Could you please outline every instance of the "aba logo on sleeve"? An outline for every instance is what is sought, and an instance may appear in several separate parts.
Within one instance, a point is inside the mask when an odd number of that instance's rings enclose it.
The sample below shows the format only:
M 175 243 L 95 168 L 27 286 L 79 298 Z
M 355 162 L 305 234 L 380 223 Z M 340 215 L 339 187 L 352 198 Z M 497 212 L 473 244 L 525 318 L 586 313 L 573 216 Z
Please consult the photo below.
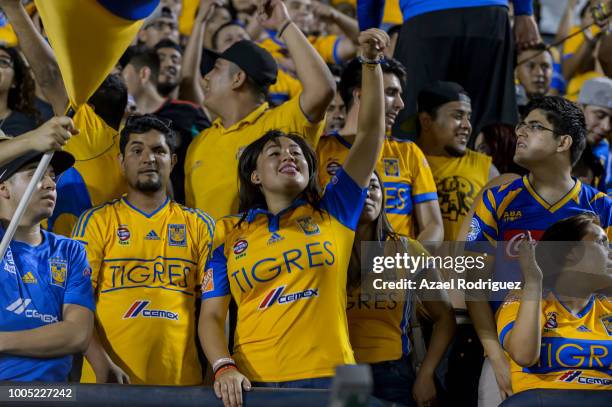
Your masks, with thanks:
M 168 224 L 168 245 L 173 246 L 186 247 L 186 228 L 185 224 Z
M 201 287 L 202 293 L 206 293 L 214 291 L 214 286 L 213 269 L 211 268 L 205 271 L 202 282 Z
M 67 261 L 59 258 L 49 259 L 50 272 L 51 274 L 51 281 L 50 279 L 51 284 L 60 287 L 65 288 L 66 281 L 67 277 L 67 271 L 68 267 L 67 265 Z

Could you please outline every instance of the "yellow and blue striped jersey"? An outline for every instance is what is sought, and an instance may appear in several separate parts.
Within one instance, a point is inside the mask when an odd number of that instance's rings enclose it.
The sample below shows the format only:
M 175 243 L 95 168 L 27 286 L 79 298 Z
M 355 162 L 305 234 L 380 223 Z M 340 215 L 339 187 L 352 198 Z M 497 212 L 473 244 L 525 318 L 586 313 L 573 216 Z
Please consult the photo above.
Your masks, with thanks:
M 111 357 L 130 377 L 132 383 L 158 385 L 196 385 L 202 383 L 201 368 L 196 351 L 195 334 L 196 330 L 195 305 L 211 243 L 214 226 L 213 220 L 202 211 L 190 209 L 169 200 L 152 213 L 145 213 L 134 206 L 124 197 L 86 211 L 79 219 L 73 232 L 73 238 L 84 243 L 92 270 L 91 277 L 96 299 L 96 315 L 100 340 Z M 95 376 L 89 365 L 85 364 L 82 378 L 83 382 L 95 382 Z
M 267 99 L 273 106 L 277 106 L 289 100 L 298 96 L 302 90 L 302 86 L 300 81 L 284 71 L 279 66 L 277 79 L 276 83 L 270 86 Z
M 416 239 L 417 233 L 413 212 L 415 204 L 437 200 L 436 186 L 428 162 L 420 149 L 414 142 L 387 137 L 385 141 L 376 169 L 384 183 L 385 193 L 385 212 L 395 232 Z M 317 153 L 319 164 L 319 181 L 322 186 L 326 185 L 335 172 L 342 165 L 352 144 L 346 138 L 335 132 L 325 137 L 321 138 L 317 147 Z
M 239 216 L 222 218 L 217 223 L 213 246 L 213 252 L 202 287 L 202 299 L 231 295 L 238 305 L 237 324 L 234 343 L 234 357 L 240 370 L 251 380 L 259 382 L 274 382 L 333 376 L 337 365 L 355 363 L 349 340 L 346 312 L 347 300 L 346 289 L 348 264 L 351 254 L 354 234 L 366 196 L 366 190 L 360 187 L 341 169 L 329 184 L 318 209 L 301 200 L 275 215 L 261 209 L 250 210 L 242 222 Z
M 348 300 L 347 313 L 350 339 L 357 363 L 376 363 L 397 360 L 411 352 L 411 345 L 408 333 L 413 304 L 413 290 L 404 290 L 402 294 L 399 290 L 362 290 L 366 285 L 371 288 L 370 281 L 366 282 L 362 281 L 360 286 L 348 292 Z M 417 240 L 408 239 L 408 252 L 412 255 L 427 255 L 427 251 Z M 406 273 L 398 278 L 410 278 L 410 273 Z
M 576 180 L 574 186 L 561 200 L 551 205 L 538 195 L 526 175 L 509 183 L 494 187 L 486 191 L 475 207 L 475 212 L 467 238 L 466 248 L 472 251 L 493 253 L 500 261 L 495 262 L 494 278 L 498 281 L 519 281 L 521 276 L 518 264 L 518 247 L 529 231 L 535 240 L 539 240 L 547 228 L 558 221 L 585 212 L 593 212 L 599 216 L 602 229 L 612 238 L 612 199 L 605 194 Z M 503 300 L 507 293 L 501 290 L 495 293 L 495 308 Z
M 467 149 L 465 155 L 461 157 L 454 157 L 425 155 L 430 166 L 437 189 L 439 204 L 443 220 L 445 241 L 455 241 L 460 228 L 473 203 L 476 196 L 488 181 L 492 160 L 489 156 Z
M 607 297 L 593 294 L 583 310 L 575 316 L 552 292 L 542 302 L 542 333 L 540 357 L 536 364 L 528 368 L 523 368 L 511 360 L 512 391 L 517 392 L 535 388 L 599 390 L 612 391 L 612 303 Z M 520 304 L 520 298 L 512 293 L 497 313 L 497 325 L 501 344 L 513 326 L 517 316 Z

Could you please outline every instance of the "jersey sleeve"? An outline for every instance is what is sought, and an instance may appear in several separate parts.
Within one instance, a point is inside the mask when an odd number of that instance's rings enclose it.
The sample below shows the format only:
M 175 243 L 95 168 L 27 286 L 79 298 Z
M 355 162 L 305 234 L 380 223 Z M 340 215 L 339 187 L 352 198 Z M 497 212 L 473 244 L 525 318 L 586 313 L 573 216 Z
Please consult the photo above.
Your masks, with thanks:
M 603 192 L 599 192 L 591 199 L 591 204 L 596 213 L 599 217 L 601 226 L 607 234 L 608 239 L 612 241 L 612 199 Z
M 74 248 L 70 260 L 68 267 L 68 279 L 64 295 L 64 304 L 76 304 L 87 308 L 95 312 L 94 300 L 91 280 L 90 278 L 91 270 L 88 263 L 85 249 L 80 244 L 74 244 Z
M 197 278 L 198 285 L 202 284 L 205 276 L 206 264 L 209 259 L 212 247 L 215 224 L 214 220 L 206 213 L 197 209 L 195 210 L 198 219 L 197 228 L 197 237 L 198 241 L 196 241 L 198 253 Z
M 312 44 L 315 49 L 324 60 L 326 63 L 331 64 L 341 65 L 343 62 L 339 56 L 338 51 L 339 45 L 343 38 L 335 35 L 328 35 L 324 36 L 319 36 L 315 38 L 312 42 Z
M 231 294 L 229 280 L 227 273 L 227 259 L 225 255 L 225 240 L 226 236 L 224 223 L 220 221 L 215 229 L 212 247 L 212 252 L 208 259 L 202 281 L 202 301 L 211 298 L 225 296 Z
M 351 230 L 355 230 L 357 226 L 367 194 L 367 188 L 362 188 L 341 168 L 331 179 L 327 185 L 321 203 L 321 207 L 342 224 Z
M 72 233 L 72 238 L 82 244 L 85 248 L 87 259 L 91 269 L 91 283 L 95 291 L 98 284 L 98 280 L 103 259 L 104 237 L 101 226 L 95 213 L 100 208 L 93 208 L 83 213 L 77 222 Z
M 410 143 L 411 147 L 409 160 L 410 172 L 412 176 L 411 184 L 412 186 L 412 200 L 415 205 L 421 203 L 438 199 L 436 186 L 431 169 L 421 149 L 413 143 Z
M 515 293 L 510 293 L 506 298 L 503 304 L 496 313 L 496 321 L 498 337 L 503 348 L 504 341 L 508 333 L 513 327 L 518 314 L 518 312 L 520 305 L 520 297 Z
M 302 110 L 300 104 L 300 97 L 298 96 L 282 104 L 274 109 L 270 116 L 272 121 L 267 127 L 272 128 L 276 128 L 282 131 L 296 133 L 306 139 L 314 150 L 323 131 L 325 122 L 325 118 L 316 123 L 312 123 Z
M 475 205 L 475 211 L 470 224 L 470 228 L 466 240 L 467 240 L 466 249 L 471 251 L 480 252 L 489 252 L 494 253 L 493 249 L 497 247 L 497 242 L 499 239 L 499 235 L 496 211 L 495 212 L 496 205 L 495 196 L 493 190 L 489 189 L 479 198 Z

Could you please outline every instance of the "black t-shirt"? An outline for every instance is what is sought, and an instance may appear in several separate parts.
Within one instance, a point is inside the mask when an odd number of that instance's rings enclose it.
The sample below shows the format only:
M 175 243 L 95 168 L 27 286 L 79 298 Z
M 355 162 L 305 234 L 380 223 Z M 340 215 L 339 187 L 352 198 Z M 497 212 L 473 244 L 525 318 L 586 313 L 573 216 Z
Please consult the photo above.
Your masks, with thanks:
M 13 136 L 17 136 L 33 130 L 52 117 L 53 117 L 53 113 L 51 105 L 37 98 L 35 101 L 35 106 L 39 113 L 37 117 L 13 110 L 9 116 L 3 121 L 1 121 L 0 128 L 6 135 Z
M 168 99 L 154 114 L 162 118 L 172 121 L 171 127 L 177 134 L 178 138 L 177 142 L 178 144 L 176 152 L 177 158 L 177 163 L 174 168 L 171 175 L 171 180 L 174 191 L 174 200 L 182 204 L 185 202 L 184 179 L 184 166 L 187 150 L 193 138 L 206 128 L 210 127 L 210 122 L 202 109 L 195 104 L 187 101 Z

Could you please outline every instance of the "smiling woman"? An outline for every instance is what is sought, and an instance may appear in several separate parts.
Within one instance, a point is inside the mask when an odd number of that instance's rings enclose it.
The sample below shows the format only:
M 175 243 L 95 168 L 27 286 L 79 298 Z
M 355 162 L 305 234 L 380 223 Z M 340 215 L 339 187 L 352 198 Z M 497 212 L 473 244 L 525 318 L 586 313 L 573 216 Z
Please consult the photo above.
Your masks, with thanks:
M 317 161 L 315 152 L 302 137 L 277 130 L 269 131 L 246 147 L 240 157 L 239 170 L 241 215 L 218 219 L 213 242 L 213 252 L 202 284 L 203 300 L 199 331 L 202 345 L 215 373 L 215 391 L 227 407 L 241 404 L 241 389 L 250 389 L 251 381 L 260 386 L 277 387 L 328 388 L 337 365 L 350 364 L 355 362 L 349 341 L 346 314 L 346 274 L 355 228 L 365 200 L 366 189 L 383 143 L 385 133 L 382 71 L 378 63 L 365 63 L 362 81 L 362 97 L 357 136 L 348 156 L 321 196 L 317 186 Z M 389 42 L 388 36 L 381 30 L 370 30 L 361 34 L 360 41 L 366 61 L 378 61 Z M 238 308 L 233 358 L 229 354 L 224 332 L 224 323 L 231 297 L 236 301 Z M 303 332 L 310 332 L 309 339 L 305 341 Z

